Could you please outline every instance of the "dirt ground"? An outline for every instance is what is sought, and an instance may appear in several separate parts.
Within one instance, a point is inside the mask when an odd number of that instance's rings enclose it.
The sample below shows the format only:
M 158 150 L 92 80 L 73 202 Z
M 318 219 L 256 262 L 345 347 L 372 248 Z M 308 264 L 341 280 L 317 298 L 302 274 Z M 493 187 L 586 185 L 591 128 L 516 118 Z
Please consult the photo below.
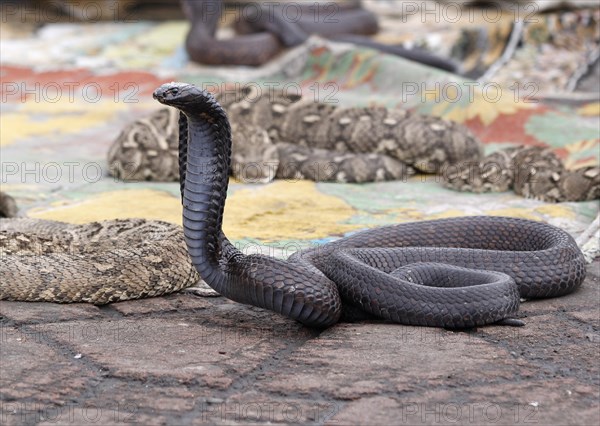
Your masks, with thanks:
M 490 326 L 462 332 L 379 323 L 340 324 L 323 331 L 311 330 L 275 314 L 218 298 L 202 298 L 188 294 L 120 303 L 99 307 L 83 304 L 63 305 L 40 303 L 0 302 L 1 325 L 1 424 L 257 424 L 276 423 L 331 424 L 555 424 L 596 424 L 600 416 L 599 395 L 600 259 L 588 267 L 588 278 L 577 292 L 563 298 L 525 302 L 519 314 L 526 322 L 525 328 Z

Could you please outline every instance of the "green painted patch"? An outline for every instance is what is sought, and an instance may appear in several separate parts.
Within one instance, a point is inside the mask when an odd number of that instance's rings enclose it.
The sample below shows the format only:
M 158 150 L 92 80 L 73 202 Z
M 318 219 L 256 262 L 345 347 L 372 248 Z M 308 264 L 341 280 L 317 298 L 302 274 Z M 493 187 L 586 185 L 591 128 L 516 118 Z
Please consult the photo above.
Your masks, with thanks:
M 598 118 L 589 119 L 571 114 L 566 115 L 555 111 L 552 111 L 545 114 L 535 115 L 530 118 L 525 126 L 526 133 L 553 147 L 560 147 L 583 140 L 596 139 L 599 135 Z

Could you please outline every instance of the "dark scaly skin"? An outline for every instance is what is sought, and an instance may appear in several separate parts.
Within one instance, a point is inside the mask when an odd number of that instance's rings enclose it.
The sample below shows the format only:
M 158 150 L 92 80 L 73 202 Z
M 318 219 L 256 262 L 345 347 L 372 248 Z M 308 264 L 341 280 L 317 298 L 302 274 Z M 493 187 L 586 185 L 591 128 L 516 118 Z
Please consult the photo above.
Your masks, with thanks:
M 241 34 L 229 39 L 217 39 L 216 32 L 223 7 L 222 0 L 181 0 L 182 7 L 191 25 L 185 41 L 186 50 L 193 61 L 209 65 L 236 65 L 259 66 L 267 62 L 288 47 L 296 46 L 306 41 L 311 33 L 336 40 L 356 44 L 399 56 L 451 72 L 457 72 L 457 66 L 452 60 L 441 58 L 422 50 L 411 49 L 379 43 L 366 36 L 376 34 L 379 29 L 376 16 L 371 12 L 360 7 L 360 2 L 317 4 L 313 2 L 292 4 L 291 11 L 276 2 L 264 4 L 258 2 L 248 9 L 249 16 L 243 13 L 240 20 L 236 21 L 236 31 Z
M 450 72 L 457 72 L 458 66 L 454 61 L 440 57 L 418 48 L 407 49 L 400 45 L 391 45 L 378 42 L 367 36 L 376 34 L 379 29 L 377 18 L 373 13 L 360 7 L 360 2 L 320 3 L 311 2 L 305 5 L 301 3 L 295 4 L 299 13 L 297 19 L 293 16 L 287 16 L 283 7 L 270 7 L 262 4 L 261 12 L 236 22 L 238 31 L 248 34 L 266 31 L 277 36 L 285 47 L 297 46 L 307 40 L 310 34 L 316 34 L 337 41 L 349 43 L 377 50 L 421 63 Z
M 585 276 L 584 259 L 573 238 L 558 228 L 538 222 L 506 217 L 469 217 L 400 224 L 365 231 L 316 248 L 296 253 L 287 261 L 259 255 L 246 256 L 233 247 L 222 232 L 222 220 L 227 190 L 231 151 L 231 132 L 226 114 L 210 93 L 184 83 L 169 83 L 156 90 L 153 96 L 160 102 L 177 108 L 187 116 L 187 136 L 180 141 L 187 153 L 183 198 L 183 217 L 185 238 L 194 266 L 207 284 L 224 296 L 236 301 L 272 310 L 310 326 L 325 327 L 336 323 L 342 315 L 342 302 L 369 314 L 406 324 L 455 328 L 472 327 L 496 322 L 514 315 L 518 310 L 519 298 L 553 297 L 570 293 L 579 287 Z
M 437 56 L 423 49 L 415 48 L 408 49 L 400 45 L 395 45 L 379 43 L 370 38 L 358 35 L 350 34 L 331 35 L 329 38 L 336 41 L 351 43 L 360 46 L 378 50 L 382 52 L 401 57 L 412 61 L 421 63 L 429 66 L 453 73 L 459 73 L 459 66 L 454 60 Z
M 377 20 L 374 14 L 355 5 L 341 7 L 336 4 L 322 5 L 315 10 L 314 3 L 302 4 L 294 4 L 292 13 L 298 13 L 298 16 L 287 16 L 283 7 L 273 3 L 268 5 L 257 3 L 247 10 L 253 16 L 242 16 L 241 24 L 237 26 L 245 33 L 229 39 L 216 39 L 216 33 L 223 6 L 222 0 L 182 0 L 181 3 L 184 11 L 192 26 L 186 37 L 186 51 L 195 62 L 211 65 L 239 65 L 258 66 L 264 64 L 287 47 L 299 45 L 305 41 L 311 33 L 324 35 L 355 34 L 375 34 L 378 30 Z M 321 22 L 329 17 L 326 22 Z
M 242 13 L 242 18 L 236 22 L 236 31 L 247 34 L 266 31 L 276 36 L 287 47 L 297 46 L 307 40 L 310 34 L 317 34 L 324 37 L 330 37 L 345 34 L 350 34 L 358 36 L 375 35 L 379 30 L 377 17 L 371 12 L 362 8 L 359 2 L 353 3 L 340 3 L 330 2 L 318 3 L 312 2 L 304 4 L 296 3 L 287 8 L 281 4 L 258 3 L 256 4 L 260 9 L 252 8 L 253 13 L 248 16 Z
M 17 205 L 15 201 L 11 196 L 4 192 L 0 191 L 0 218 L 9 218 L 16 217 L 18 210 Z
M 179 114 L 179 140 L 178 153 L 179 175 L 180 189 L 182 201 L 183 203 L 184 190 L 186 173 L 187 155 L 188 122 L 186 114 Z
M 252 34 L 241 37 L 235 37 L 231 39 L 216 39 L 216 33 L 218 24 L 221 16 L 222 0 L 181 0 L 182 6 L 185 13 L 191 23 L 191 27 L 186 37 L 185 46 L 189 56 L 194 62 L 210 65 L 239 65 L 258 66 L 268 61 L 281 51 L 282 47 L 277 37 L 267 32 Z

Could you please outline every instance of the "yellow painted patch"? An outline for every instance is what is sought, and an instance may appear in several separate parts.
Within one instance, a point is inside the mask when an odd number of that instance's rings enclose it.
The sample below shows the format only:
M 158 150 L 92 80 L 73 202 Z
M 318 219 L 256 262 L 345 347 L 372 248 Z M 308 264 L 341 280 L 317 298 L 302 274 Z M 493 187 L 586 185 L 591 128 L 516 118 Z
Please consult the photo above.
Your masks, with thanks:
M 163 51 L 169 51 L 179 46 L 181 42 L 185 37 L 189 29 L 189 23 L 182 21 L 170 21 L 155 26 L 138 37 L 136 39 L 137 42 L 146 46 L 149 46 L 155 49 Z
M 126 104 L 109 101 L 102 101 L 92 104 L 87 104 L 80 102 L 70 102 L 66 96 L 57 103 L 42 102 L 38 103 L 28 102 L 15 112 L 5 113 L 0 118 L 0 146 L 6 146 L 23 139 L 34 137 L 41 137 L 48 139 L 54 135 L 61 135 L 79 132 L 88 128 L 105 123 L 119 110 L 126 108 Z M 43 118 L 35 117 L 39 113 Z
M 314 182 L 302 181 L 293 182 L 277 181 L 256 189 L 243 189 L 236 192 L 229 198 L 225 209 L 224 230 L 230 239 L 256 238 L 266 242 L 293 239 L 315 239 L 343 233 L 357 229 L 364 228 L 364 225 L 342 223 L 355 214 L 355 210 L 343 201 L 336 197 L 325 195 L 317 191 Z
M 492 123 L 501 115 L 511 115 L 517 113 L 519 110 L 533 108 L 532 104 L 522 101 L 515 101 L 514 96 L 512 92 L 502 91 L 494 86 L 489 86 L 484 93 L 478 86 L 472 92 L 468 91 L 464 91 L 457 97 L 453 97 L 452 93 L 447 88 L 445 93 L 438 93 L 434 92 L 430 95 L 435 99 L 442 99 L 442 101 L 436 104 L 432 110 L 432 115 L 442 117 L 448 120 L 463 123 L 467 120 L 478 118 L 484 125 L 488 125 Z M 463 101 L 465 96 L 472 96 L 469 102 L 457 104 L 456 99 Z
M 456 217 L 466 216 L 465 212 L 457 209 L 450 209 L 439 213 L 428 215 L 427 214 L 427 219 L 438 219 Z
M 376 220 L 374 221 L 380 220 L 383 222 L 389 222 L 391 217 L 394 219 L 390 222 L 397 223 L 411 221 L 422 220 L 425 216 L 424 212 L 415 208 L 411 208 L 397 208 L 389 209 L 379 213 L 378 212 L 370 213 L 369 216 L 371 218 Z
M 543 211 L 537 209 L 533 210 L 529 208 L 521 208 L 516 207 L 512 208 L 507 208 L 482 211 L 479 215 L 512 217 L 535 220 L 541 220 L 539 216 L 535 214 L 536 210 L 543 214 Z M 469 214 L 464 211 L 457 209 L 451 209 L 435 214 L 427 215 L 427 219 L 436 219 L 471 216 L 474 214 Z
M 142 190 L 127 190 L 106 192 L 83 201 L 63 202 L 55 203 L 48 207 L 42 207 L 28 211 L 28 216 L 32 217 L 78 224 L 90 222 L 120 218 L 142 218 L 162 220 L 174 223 L 181 224 L 181 203 L 177 198 L 166 192 L 147 189 Z
M 560 218 L 564 218 L 575 219 L 577 215 L 573 210 L 573 209 L 567 206 L 559 204 L 547 204 L 535 208 L 535 211 L 548 216 Z
M 42 188 L 40 185 L 23 183 L 1 183 L 0 190 L 7 193 L 20 192 L 18 191 L 24 192 L 28 192 L 32 193 L 36 191 L 40 191 Z
M 184 40 L 189 28 L 189 24 L 184 21 L 179 22 L 168 22 L 157 25 L 145 32 L 123 43 L 108 46 L 103 53 L 103 56 L 114 60 L 122 66 L 140 69 L 155 66 L 157 57 L 169 57 L 181 44 L 181 40 Z
M 600 116 L 600 102 L 592 102 L 594 103 L 589 103 L 583 106 L 577 110 L 578 114 L 588 116 Z
M 542 219 L 531 210 L 532 209 L 514 207 L 516 208 L 508 208 L 492 210 L 485 211 L 485 215 L 492 216 L 503 216 L 534 220 L 540 221 Z
M 597 166 L 600 160 L 598 153 L 600 150 L 600 139 L 589 139 L 579 141 L 569 144 L 564 147 L 568 153 L 568 155 L 564 163 L 566 168 L 570 170 L 574 170 L 582 167 Z
M 342 223 L 354 215 L 355 210 L 343 201 L 337 198 L 319 193 L 312 182 L 283 182 L 279 181 L 259 188 L 242 189 L 234 193 L 228 199 L 225 211 L 224 230 L 228 237 L 234 240 L 249 238 L 256 238 L 266 242 L 287 239 L 315 239 L 343 233 L 364 227 L 364 225 Z M 145 189 L 143 190 L 125 190 L 102 193 L 87 200 L 56 204 L 52 206 L 29 210 L 28 215 L 33 217 L 79 224 L 88 222 L 120 218 L 138 217 L 168 221 L 172 223 L 181 224 L 181 204 L 179 199 L 166 192 Z

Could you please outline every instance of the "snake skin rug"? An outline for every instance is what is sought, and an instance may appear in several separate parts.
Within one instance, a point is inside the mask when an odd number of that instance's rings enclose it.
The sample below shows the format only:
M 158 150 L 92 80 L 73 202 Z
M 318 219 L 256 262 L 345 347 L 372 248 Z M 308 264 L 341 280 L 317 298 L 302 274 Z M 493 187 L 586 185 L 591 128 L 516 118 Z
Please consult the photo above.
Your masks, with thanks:
M 279 91 L 266 92 L 253 86 L 245 89 L 217 95 L 217 99 L 224 107 L 232 124 L 233 143 L 232 174 L 236 179 L 246 182 L 268 182 L 275 178 L 358 183 L 389 180 L 403 180 L 416 172 L 440 174 L 442 185 L 451 189 L 481 193 L 513 190 L 519 195 L 548 202 L 581 201 L 600 198 L 600 167 L 588 167 L 569 171 L 555 153 L 544 147 L 521 147 L 507 148 L 484 157 L 482 144 L 466 127 L 443 119 L 409 113 L 403 110 L 380 107 L 345 108 L 332 104 L 316 102 Z M 175 109 L 163 108 L 126 126 L 110 148 L 108 155 L 111 173 L 124 180 L 177 181 L 179 174 L 178 166 L 179 114 Z

